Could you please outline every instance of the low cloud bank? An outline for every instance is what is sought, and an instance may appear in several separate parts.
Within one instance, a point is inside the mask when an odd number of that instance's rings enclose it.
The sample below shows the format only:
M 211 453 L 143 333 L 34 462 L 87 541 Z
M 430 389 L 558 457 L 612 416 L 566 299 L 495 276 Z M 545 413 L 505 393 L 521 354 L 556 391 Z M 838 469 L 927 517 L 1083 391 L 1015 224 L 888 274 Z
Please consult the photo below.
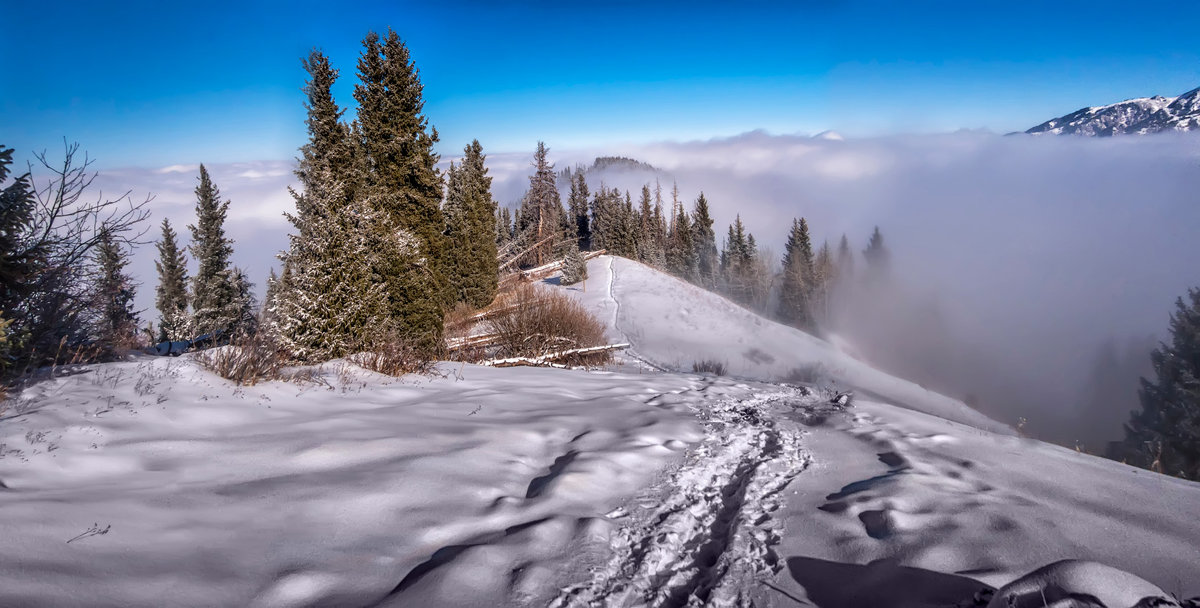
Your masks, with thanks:
M 690 199 L 703 189 L 714 210 L 719 234 L 738 212 L 759 241 L 780 251 L 792 216 L 807 216 L 817 238 L 834 244 L 844 232 L 860 252 L 873 226 L 880 225 L 892 255 L 892 287 L 850 311 L 852 340 L 879 363 L 960 397 L 973 396 L 983 409 L 1010 422 L 1025 416 L 1032 432 L 1064 442 L 1079 440 L 1092 450 L 1121 435 L 1120 424 L 1136 404 L 1136 375 L 1148 372 L 1145 355 L 1156 337 L 1162 339 L 1175 298 L 1200 280 L 1200 136 L 1177 135 L 1104 139 L 1009 137 L 977 133 L 835 141 L 752 133 L 729 139 L 648 146 L 628 154 L 664 169 Z M 1126 392 L 1094 394 L 1097 374 Z

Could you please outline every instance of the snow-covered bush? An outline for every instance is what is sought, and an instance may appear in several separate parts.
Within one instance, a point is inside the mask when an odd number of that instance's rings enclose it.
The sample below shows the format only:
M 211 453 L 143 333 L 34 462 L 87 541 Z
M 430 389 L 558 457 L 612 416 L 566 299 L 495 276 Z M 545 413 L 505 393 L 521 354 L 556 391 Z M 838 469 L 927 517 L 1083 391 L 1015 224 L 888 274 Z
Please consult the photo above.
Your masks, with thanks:
M 568 249 L 564 258 L 561 282 L 564 285 L 571 285 L 587 279 L 587 268 L 586 261 L 578 248 L 572 240 L 568 245 Z

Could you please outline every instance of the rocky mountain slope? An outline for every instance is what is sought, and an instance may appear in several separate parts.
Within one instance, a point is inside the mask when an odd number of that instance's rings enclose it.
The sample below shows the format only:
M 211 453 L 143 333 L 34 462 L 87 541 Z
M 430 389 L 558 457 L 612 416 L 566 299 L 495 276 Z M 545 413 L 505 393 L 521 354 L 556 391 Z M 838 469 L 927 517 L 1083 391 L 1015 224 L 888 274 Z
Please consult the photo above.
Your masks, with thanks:
M 1132 99 L 1103 106 L 1087 107 L 1043 123 L 1027 130 L 1027 134 L 1068 134 L 1090 136 L 1107 136 L 1127 134 L 1147 134 L 1172 131 L 1181 132 L 1200 130 L 1200 87 L 1176 97 L 1164 97 L 1160 96 Z

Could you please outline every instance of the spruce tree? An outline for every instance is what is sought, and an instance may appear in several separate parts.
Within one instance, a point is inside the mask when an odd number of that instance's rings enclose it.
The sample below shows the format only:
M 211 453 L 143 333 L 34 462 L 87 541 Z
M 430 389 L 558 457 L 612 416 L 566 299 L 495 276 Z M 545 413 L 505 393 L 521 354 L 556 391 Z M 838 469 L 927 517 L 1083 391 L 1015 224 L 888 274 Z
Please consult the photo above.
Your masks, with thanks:
M 498 209 L 496 221 L 496 235 L 495 239 L 498 247 L 503 247 L 512 241 L 513 237 L 512 229 L 513 231 L 511 212 L 506 206 Z
M 690 282 L 695 282 L 699 279 L 698 274 L 698 264 L 692 226 L 690 219 L 682 204 L 678 203 L 673 215 L 675 219 L 669 238 L 669 243 L 666 258 L 667 270 L 676 276 Z
M 525 236 L 529 247 L 537 246 L 529 254 L 531 263 L 540 266 L 554 257 L 553 253 L 559 241 L 563 239 L 562 231 L 564 213 L 553 167 L 548 158 L 548 148 L 539 140 L 533 161 L 534 172 L 530 177 L 530 185 L 522 204 L 518 228 L 518 232 Z
M 838 279 L 837 269 L 829 242 L 824 241 L 816 256 L 814 264 L 814 289 L 810 299 L 810 308 L 813 312 L 815 321 L 818 326 L 826 324 L 830 321 L 832 291 Z
M 853 251 L 851 250 L 847 236 L 843 234 L 839 244 L 836 264 L 837 266 L 837 274 L 840 282 L 844 282 L 853 277 L 855 269 L 855 263 Z
M 1142 377 L 1139 395 L 1141 410 L 1132 412 L 1125 429 L 1126 437 L 1123 443 L 1114 445 L 1110 455 L 1158 472 L 1200 482 L 1200 288 L 1188 290 L 1187 299 L 1177 298 L 1175 312 L 1170 316 L 1169 329 L 1171 334 L 1170 343 L 1162 343 L 1150 355 L 1156 378 L 1154 382 Z
M 108 351 L 131 347 L 136 341 L 138 322 L 138 316 L 133 307 L 135 285 L 132 279 L 124 270 L 129 260 L 129 253 L 119 244 L 108 230 L 102 230 L 96 251 L 98 275 L 95 285 L 98 317 L 94 326 L 94 339 Z
M 228 333 L 238 321 L 237 287 L 234 282 L 235 277 L 230 266 L 230 257 L 232 253 L 232 241 L 225 236 L 224 225 L 230 201 L 220 201 L 220 190 L 212 181 L 203 163 L 199 171 L 199 183 L 195 190 L 196 198 L 196 223 L 189 226 L 192 236 L 191 252 L 198 265 L 197 272 L 192 281 L 192 292 L 190 298 L 193 310 L 194 332 L 199 335 L 219 332 Z
M 696 200 L 692 217 L 699 278 L 701 285 L 709 289 L 715 289 L 719 267 L 719 259 L 713 226 L 714 222 L 710 214 L 707 200 L 702 191 Z
M 886 248 L 884 244 L 884 240 L 878 226 L 876 226 L 869 240 L 867 248 L 863 252 L 864 257 L 867 265 L 867 273 L 869 278 L 876 279 L 882 278 L 887 276 L 890 265 L 890 253 Z
M 465 302 L 475 307 L 484 307 L 495 298 L 498 277 L 497 250 L 494 237 L 496 232 L 495 219 L 497 206 L 491 195 L 490 187 L 492 178 L 488 176 L 481 144 L 476 140 L 465 148 L 462 165 L 456 168 L 452 163 L 449 175 L 447 197 L 444 211 L 447 222 L 447 235 L 452 254 L 448 264 L 456 293 L 456 301 Z
M 589 193 L 584 171 L 572 173 L 570 191 L 568 199 L 569 214 L 574 223 L 574 236 L 577 240 L 577 249 L 584 250 L 591 250 L 591 229 L 588 210 L 589 200 Z
M 177 235 L 166 218 L 162 223 L 162 235 L 156 246 L 159 256 L 155 263 L 158 276 L 155 304 L 160 316 L 157 341 L 176 341 L 190 339 L 189 328 L 186 260 L 184 252 L 177 242 Z
M 587 279 L 587 270 L 586 261 L 578 247 L 572 241 L 568 241 L 566 248 L 566 254 L 563 261 L 563 268 L 561 281 L 563 285 L 571 285 Z
M 639 207 L 636 215 L 638 227 L 638 259 L 648 265 L 660 268 L 665 265 L 665 253 L 657 236 L 656 232 L 655 217 L 650 188 L 648 184 L 643 186 L 639 203 Z
M 782 277 L 779 300 L 778 316 L 782 322 L 810 331 L 814 326 L 811 308 L 811 296 L 815 290 L 812 249 L 806 219 L 794 220 L 786 243 L 782 266 Z
M 358 195 L 368 176 L 346 168 L 355 166 L 356 157 L 350 129 L 339 121 L 343 111 L 334 103 L 330 89 L 338 75 L 320 53 L 313 51 L 304 65 L 310 76 L 305 88 L 309 140 L 302 147 L 296 174 L 302 190 L 292 192 L 297 204 L 297 214 L 288 216 L 295 228 L 288 251 L 283 255 L 283 276 L 268 286 L 276 291 L 267 298 L 268 317 L 285 350 L 294 358 L 308 362 L 317 362 L 358 352 L 388 330 L 403 327 L 404 318 L 394 318 L 388 287 L 393 287 L 396 273 L 384 274 L 381 269 L 399 270 L 405 263 L 414 264 L 420 244 L 408 231 L 397 231 L 386 212 L 375 207 L 371 198 Z M 401 251 L 396 240 L 401 238 L 410 251 Z M 247 303 L 244 296 L 239 299 L 243 309 Z
M 453 302 L 454 292 L 446 278 L 447 255 L 441 206 L 443 181 L 436 166 L 440 157 L 432 150 L 438 139 L 437 129 L 431 128 L 424 114 L 423 85 L 407 48 L 396 33 L 390 29 L 384 38 L 373 32 L 366 35 L 358 65 L 359 82 L 353 94 L 359 105 L 353 133 L 360 146 L 354 162 L 364 188 L 359 196 L 372 210 L 360 210 L 359 216 L 380 214 L 399 235 L 381 235 L 385 242 L 395 245 L 377 255 L 373 269 L 386 283 L 388 316 L 402 336 L 420 346 L 432 348 L 441 340 L 443 310 Z M 418 248 L 415 257 L 410 249 L 414 242 Z
M 235 295 L 231 309 L 234 314 L 234 321 L 231 330 L 234 334 L 254 334 L 258 329 L 257 302 L 253 292 L 254 285 L 242 268 L 234 267 L 230 273 Z
M 639 260 L 640 234 L 639 221 L 632 200 L 631 193 L 627 189 L 624 196 L 624 204 L 621 215 L 622 227 L 621 226 L 622 244 L 620 255 L 632 260 Z

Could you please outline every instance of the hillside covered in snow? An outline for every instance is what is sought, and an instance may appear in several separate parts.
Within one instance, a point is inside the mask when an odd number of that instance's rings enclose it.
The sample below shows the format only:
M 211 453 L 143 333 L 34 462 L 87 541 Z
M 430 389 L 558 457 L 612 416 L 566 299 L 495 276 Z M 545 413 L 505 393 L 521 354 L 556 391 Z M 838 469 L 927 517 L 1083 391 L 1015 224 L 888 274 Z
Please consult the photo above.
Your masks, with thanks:
M 1172 131 L 1181 132 L 1200 130 L 1200 87 L 1176 97 L 1166 97 L 1158 96 L 1133 99 L 1102 106 L 1086 107 L 1028 129 L 1025 133 L 1038 134 L 1100 136 L 1109 136 L 1127 134 L 1147 134 Z
M 563 287 L 608 324 L 609 339 L 633 344 L 623 360 L 605 370 L 499 369 L 443 362 L 431 376 L 383 377 L 339 360 L 325 364 L 306 380 L 237 387 L 202 369 L 191 355 L 68 368 L 8 399 L 0 417 L 0 606 L 821 606 L 1132 606 L 1145 597 L 1200 596 L 1200 486 L 1028 439 L 947 397 L 886 374 L 825 341 L 763 319 L 717 296 L 632 261 L 605 256 L 591 260 L 587 283 Z M 730 371 L 725 377 L 689 373 L 694 360 L 720 359 Z M 854 403 L 839 406 L 829 399 L 845 389 L 855 391 Z M 1085 597 L 1093 604 L 1051 603 Z M 799 380 L 797 369 L 822 371 Z

